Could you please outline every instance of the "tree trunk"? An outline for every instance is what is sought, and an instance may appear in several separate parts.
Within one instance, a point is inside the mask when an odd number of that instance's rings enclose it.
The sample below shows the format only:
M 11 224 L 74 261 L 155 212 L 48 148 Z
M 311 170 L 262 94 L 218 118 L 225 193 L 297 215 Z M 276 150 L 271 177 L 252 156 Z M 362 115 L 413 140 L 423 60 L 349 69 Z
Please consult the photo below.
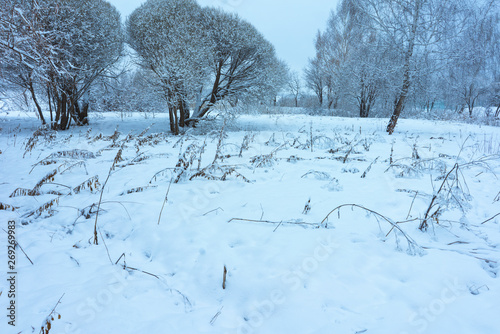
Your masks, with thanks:
M 34 89 L 33 84 L 30 80 L 29 85 L 29 89 L 32 96 L 33 102 L 34 102 L 38 113 L 43 125 L 46 125 L 46 122 L 40 105 L 39 105 Z
M 189 119 L 190 114 L 189 113 L 189 107 L 186 101 L 182 98 L 180 98 L 179 101 L 179 108 L 180 116 L 179 125 L 180 127 L 184 127 L 187 125 L 185 121 L 188 119 Z
M 67 98 L 66 93 L 62 93 L 61 102 L 61 107 L 60 118 L 59 129 L 62 130 L 66 130 L 68 125 L 69 119 L 67 108 Z
M 173 133 L 175 133 L 175 124 L 174 115 L 174 111 L 172 106 L 170 106 L 168 107 L 169 111 L 169 115 L 170 131 Z
M 80 111 L 79 118 L 80 116 L 80 121 L 82 124 L 83 125 L 87 125 L 89 124 L 88 117 L 89 102 L 84 102 L 82 107 Z
M 47 95 L 49 108 L 50 116 L 50 120 L 51 128 L 53 125 L 53 110 L 51 98 L 51 94 L 49 86 L 47 88 Z
M 173 108 L 174 120 L 174 135 L 179 135 L 179 120 L 177 112 L 177 108 L 175 107 Z
M 62 100 L 58 95 L 53 97 L 55 98 L 57 102 L 55 119 L 53 124 L 52 127 L 55 130 L 57 130 L 61 116 L 62 108 Z
M 403 83 L 401 91 L 398 98 L 397 97 L 397 102 L 389 123 L 387 128 L 387 132 L 392 135 L 394 131 L 404 106 L 404 104 L 408 94 L 411 82 L 410 69 L 410 64 L 413 54 L 416 36 L 416 32 L 418 25 L 420 10 L 421 0 L 417 0 L 415 4 L 415 10 L 408 43 L 408 49 L 405 56 L 404 72 Z
M 360 106 L 360 117 L 363 118 L 367 118 L 368 116 L 367 106 L 365 101 L 361 101 Z

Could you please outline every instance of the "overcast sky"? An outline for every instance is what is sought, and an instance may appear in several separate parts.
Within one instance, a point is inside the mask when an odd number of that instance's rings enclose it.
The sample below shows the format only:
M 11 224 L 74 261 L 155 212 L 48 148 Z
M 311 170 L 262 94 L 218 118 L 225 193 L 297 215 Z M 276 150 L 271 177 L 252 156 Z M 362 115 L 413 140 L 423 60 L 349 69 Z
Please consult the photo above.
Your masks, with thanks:
M 331 9 L 335 8 L 338 0 L 197 0 L 203 6 L 210 6 L 221 7 L 228 11 L 233 11 L 254 25 L 276 48 L 278 57 L 286 61 L 291 69 L 301 72 L 306 65 L 308 58 L 314 57 L 314 38 L 319 28 L 323 31 Z M 121 12 L 123 19 L 127 16 L 144 1 L 140 0 L 108 0 Z

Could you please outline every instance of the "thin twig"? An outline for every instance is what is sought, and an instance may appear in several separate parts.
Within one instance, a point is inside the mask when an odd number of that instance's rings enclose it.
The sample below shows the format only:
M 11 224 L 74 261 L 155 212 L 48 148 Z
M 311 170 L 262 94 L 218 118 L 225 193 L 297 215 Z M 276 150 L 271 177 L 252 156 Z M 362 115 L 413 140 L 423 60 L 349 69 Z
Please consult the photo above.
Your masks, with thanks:
M 64 297 L 65 293 L 63 293 L 61 297 L 59 299 L 56 304 L 53 308 L 52 310 L 46 318 L 46 320 L 44 326 L 42 326 L 40 331 L 39 334 L 43 334 L 44 332 L 44 327 L 46 323 L 48 327 L 49 325 L 50 327 L 50 320 L 48 320 L 49 318 L 53 316 L 57 307 L 61 302 L 62 298 Z
M 415 247 L 419 247 L 417 243 L 407 234 L 399 227 L 399 223 L 395 223 L 394 221 L 383 215 L 373 210 L 367 208 L 363 206 L 355 204 L 346 204 L 339 206 L 334 209 L 324 218 L 320 224 L 322 226 L 329 218 L 334 212 L 338 212 L 340 215 L 340 209 L 346 207 L 352 207 L 350 208 L 356 207 L 366 211 L 384 220 L 390 224 L 393 228 L 397 230 L 406 238 L 408 243 L 411 248 Z M 326 223 L 325 226 L 326 228 Z
M 500 213 L 497 214 L 483 222 L 480 224 L 484 224 L 494 219 L 498 216 L 500 215 Z
M 216 212 L 220 210 L 225 211 L 220 207 L 217 208 L 212 210 L 211 210 L 202 215 L 203 216 L 205 216 L 213 212 Z
M 418 191 L 416 191 L 410 207 L 406 219 L 409 219 L 410 215 L 411 215 L 411 211 L 413 207 L 415 200 L 418 195 Z
M 101 231 L 101 230 L 98 226 L 98 230 L 104 245 L 108 256 L 108 258 L 112 265 L 112 263 L 113 263 L 110 255 L 109 250 L 106 243 Z
M 250 219 L 236 218 L 233 218 L 227 222 L 229 223 L 233 221 L 243 221 L 250 222 L 263 223 L 279 225 L 283 224 L 298 225 L 304 225 L 309 226 L 320 227 L 320 225 L 311 223 L 307 223 L 302 221 L 282 221 L 278 222 L 265 220 L 256 220 Z
M 224 264 L 223 275 L 223 279 L 222 288 L 225 289 L 226 289 L 226 285 L 227 269 L 225 265 Z
M 123 151 L 124 146 L 124 142 L 121 147 L 118 151 L 115 157 L 112 165 L 109 170 L 107 177 L 101 189 L 99 201 L 97 207 L 95 222 L 94 229 L 94 239 L 93 243 L 98 246 L 97 226 L 100 209 L 101 204 L 104 191 L 106 185 L 112 173 L 115 168 L 117 163 L 121 160 L 121 155 Z
M 211 320 L 210 323 L 210 325 L 213 325 L 217 319 L 219 315 L 220 315 L 222 310 L 224 307 L 223 305 L 214 316 Z
M 126 267 L 126 264 L 125 253 L 122 253 L 122 254 L 115 263 L 115 265 L 119 262 L 122 257 L 124 258 L 124 267 Z
M 127 266 L 124 266 L 124 269 L 127 269 L 135 271 L 141 272 L 148 275 L 152 276 L 158 279 L 159 280 L 161 280 L 159 276 L 156 275 L 139 269 Z
M 172 177 L 169 184 L 167 191 L 165 195 L 161 210 L 160 211 L 158 220 L 158 224 L 159 226 L 160 222 L 163 210 L 164 210 L 164 206 L 165 206 L 168 200 L 168 196 L 172 182 L 173 182 L 173 177 Z
M 426 230 L 428 226 L 427 222 L 429 218 L 435 214 L 439 209 L 433 214 L 430 217 L 429 214 L 430 212 L 434 206 L 434 203 L 438 197 L 438 196 L 443 189 L 447 181 L 450 176 L 454 171 L 458 170 L 459 166 L 458 164 L 455 164 L 453 168 L 449 171 L 443 180 L 443 181 L 438 191 L 434 194 L 430 204 L 420 225 L 419 228 L 422 231 Z
M 19 247 L 25 256 L 29 261 L 32 265 L 34 265 L 33 261 L 32 261 L 21 246 L 18 242 L 19 241 L 15 240 L 15 245 Z M 8 234 L 8 232 L 4 229 L 2 228 L 3 231 Z

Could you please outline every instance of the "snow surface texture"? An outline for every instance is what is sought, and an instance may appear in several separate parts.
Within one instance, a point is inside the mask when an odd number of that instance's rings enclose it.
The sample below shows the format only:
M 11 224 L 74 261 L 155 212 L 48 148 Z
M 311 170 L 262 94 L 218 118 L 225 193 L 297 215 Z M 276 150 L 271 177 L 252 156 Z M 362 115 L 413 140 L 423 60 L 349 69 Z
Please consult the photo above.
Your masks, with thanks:
M 386 120 L 293 116 L 242 116 L 223 132 L 195 130 L 179 138 L 163 133 L 168 123 L 162 114 L 150 119 L 143 116 L 107 114 L 91 121 L 91 128 L 74 128 L 63 133 L 42 132 L 30 142 L 38 125 L 33 118 L 12 114 L 0 117 L 0 202 L 15 210 L 0 210 L 0 219 L 5 230 L 8 219 L 17 220 L 17 240 L 33 263 L 18 250 L 18 326 L 13 330 L 2 315 L 0 333 L 36 333 L 50 321 L 50 333 L 422 333 L 500 333 L 500 286 L 498 278 L 500 255 L 500 217 L 486 221 L 500 212 L 500 132 L 498 128 L 402 119 L 394 136 L 385 135 Z M 0 308 L 6 313 L 6 260 L 0 272 Z M 93 244 L 96 213 L 102 190 L 102 199 L 97 221 L 99 245 Z M 7 234 L 0 238 L 1 258 L 6 259 Z M 428 231 L 418 230 L 427 214 Z M 346 203 L 360 206 L 345 206 L 327 216 L 333 209 Z M 224 266 L 228 271 L 223 290 Z

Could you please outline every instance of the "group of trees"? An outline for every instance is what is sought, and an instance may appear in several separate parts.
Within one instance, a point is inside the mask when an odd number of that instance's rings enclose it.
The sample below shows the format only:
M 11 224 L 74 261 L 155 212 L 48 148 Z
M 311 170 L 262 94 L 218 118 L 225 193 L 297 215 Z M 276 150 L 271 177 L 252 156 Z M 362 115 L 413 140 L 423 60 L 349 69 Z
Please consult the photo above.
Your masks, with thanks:
M 29 94 L 43 124 L 47 123 L 44 114 L 44 109 L 49 108 L 51 126 L 56 129 L 67 129 L 72 121 L 80 125 L 87 123 L 89 89 L 96 80 L 104 75 L 121 55 L 124 37 L 119 14 L 116 9 L 104 0 L 4 0 L 0 8 L 0 57 L 2 61 L 0 67 L 0 78 L 5 84 L 22 89 Z
M 392 134 L 402 110 L 408 105 L 429 111 L 438 105 L 442 108 L 453 109 L 460 113 L 467 109 L 470 115 L 479 101 L 484 107 L 495 107 L 497 115 L 500 110 L 500 20 L 499 3 L 491 0 L 342 0 L 336 11 L 332 11 L 325 31 L 318 33 L 315 43 L 316 56 L 310 60 L 304 74 L 307 87 L 314 92 L 320 105 L 332 108 L 357 109 L 361 117 L 368 117 L 374 108 L 392 111 L 392 116 L 387 131 Z
M 43 124 L 50 122 L 53 129 L 67 129 L 72 122 L 79 125 L 87 124 L 89 107 L 113 110 L 123 108 L 158 111 L 164 108 L 169 111 L 171 132 L 179 133 L 180 128 L 196 122 L 222 101 L 235 105 L 241 101 L 277 101 L 278 94 L 285 85 L 292 94 L 294 106 L 298 105 L 303 82 L 298 74 L 289 72 L 286 65 L 276 57 L 274 47 L 250 24 L 237 16 L 218 9 L 199 6 L 195 0 L 148 0 L 131 14 L 123 28 L 118 10 L 104 0 L 3 0 L 0 10 L 0 91 L 19 89 L 31 100 Z M 500 112 L 500 4 L 493 0 L 342 0 L 335 11 L 331 13 L 326 30 L 318 33 L 315 41 L 316 55 L 309 63 L 304 73 L 305 84 L 315 95 L 320 106 L 332 109 L 358 110 L 360 117 L 367 117 L 375 111 L 390 111 L 392 115 L 387 131 L 392 133 L 402 111 L 408 106 L 429 111 L 436 107 L 472 114 L 475 106 L 495 107 L 497 116 Z M 122 56 L 125 42 L 134 49 L 138 66 L 134 71 L 119 75 L 115 65 Z
M 145 109 L 158 109 L 160 104 L 151 102 L 162 97 L 170 115 L 170 128 L 175 134 L 182 127 L 203 117 L 222 99 L 234 104 L 241 100 L 272 99 L 285 83 L 287 68 L 276 56 L 274 48 L 252 25 L 236 16 L 217 9 L 200 7 L 195 0 L 149 0 L 131 14 L 126 23 L 126 30 L 122 25 L 120 15 L 114 7 L 104 0 L 3 0 L 0 11 L 0 89 L 20 89 L 29 96 L 43 124 L 47 124 L 46 113 L 50 112 L 50 124 L 55 129 L 67 129 L 72 122 L 79 125 L 86 124 L 90 101 L 96 107 L 114 108 L 127 101 L 130 108 Z M 133 73 L 118 74 L 114 66 L 123 54 L 124 42 L 128 43 L 137 53 L 139 68 Z M 124 84 L 140 89 L 125 93 Z

